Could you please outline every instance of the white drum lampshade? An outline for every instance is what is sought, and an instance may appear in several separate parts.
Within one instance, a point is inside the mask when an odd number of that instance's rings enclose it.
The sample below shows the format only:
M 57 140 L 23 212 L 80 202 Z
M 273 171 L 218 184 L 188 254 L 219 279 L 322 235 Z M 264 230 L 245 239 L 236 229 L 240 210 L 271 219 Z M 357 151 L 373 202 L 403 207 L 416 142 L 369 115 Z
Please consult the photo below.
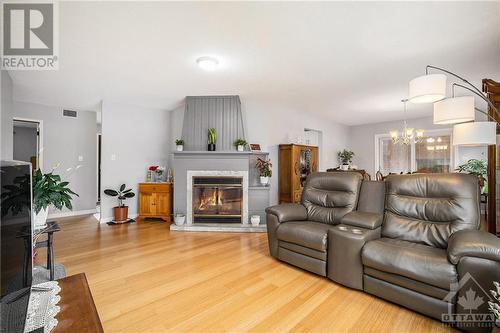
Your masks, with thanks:
M 462 97 L 457 97 L 444 99 L 435 103 L 434 104 L 434 124 L 448 124 L 461 123 L 475 120 L 474 97 L 472 96 L 464 96 Z
M 421 103 L 432 103 L 440 100 L 446 97 L 446 75 L 442 74 L 430 74 L 415 78 L 409 82 L 409 102 L 420 104 Z
M 468 123 L 458 124 L 454 125 L 453 130 L 453 145 L 468 146 L 475 146 L 496 145 L 496 122 L 470 122 Z

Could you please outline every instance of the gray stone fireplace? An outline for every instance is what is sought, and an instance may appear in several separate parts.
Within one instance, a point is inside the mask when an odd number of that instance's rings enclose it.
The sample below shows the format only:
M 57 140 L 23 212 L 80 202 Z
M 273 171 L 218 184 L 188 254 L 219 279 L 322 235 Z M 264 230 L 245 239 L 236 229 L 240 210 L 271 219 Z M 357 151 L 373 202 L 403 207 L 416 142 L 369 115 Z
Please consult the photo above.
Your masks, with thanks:
M 260 186 L 258 173 L 255 167 L 257 157 L 266 158 L 268 153 L 254 153 L 250 151 L 237 152 L 232 143 L 239 138 L 245 138 L 245 129 L 239 96 L 188 96 L 186 102 L 183 124 L 182 138 L 185 142 L 185 151 L 177 151 L 173 153 L 174 189 L 174 213 L 186 214 L 186 220 L 183 226 L 171 225 L 171 230 L 204 231 L 250 231 L 265 232 L 265 209 L 269 204 L 269 187 Z M 216 151 L 207 151 L 207 132 L 209 128 L 215 128 L 218 135 Z M 250 223 L 250 215 L 260 215 L 261 225 L 253 228 Z

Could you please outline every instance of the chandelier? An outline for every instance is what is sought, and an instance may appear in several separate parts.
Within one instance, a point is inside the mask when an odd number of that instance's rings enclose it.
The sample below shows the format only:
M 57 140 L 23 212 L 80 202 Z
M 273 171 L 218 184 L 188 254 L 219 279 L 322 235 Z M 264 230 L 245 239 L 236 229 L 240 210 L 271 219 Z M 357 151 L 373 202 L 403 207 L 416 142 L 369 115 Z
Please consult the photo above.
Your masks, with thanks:
M 418 143 L 422 142 L 424 134 L 424 130 L 416 130 L 407 126 L 407 120 L 406 122 L 407 117 L 406 112 L 407 114 L 407 103 L 408 99 L 403 99 L 402 101 L 404 105 L 404 116 L 403 127 L 401 133 L 397 130 L 390 131 L 390 135 L 393 143 L 396 144 L 400 144 L 409 145 L 413 143 Z

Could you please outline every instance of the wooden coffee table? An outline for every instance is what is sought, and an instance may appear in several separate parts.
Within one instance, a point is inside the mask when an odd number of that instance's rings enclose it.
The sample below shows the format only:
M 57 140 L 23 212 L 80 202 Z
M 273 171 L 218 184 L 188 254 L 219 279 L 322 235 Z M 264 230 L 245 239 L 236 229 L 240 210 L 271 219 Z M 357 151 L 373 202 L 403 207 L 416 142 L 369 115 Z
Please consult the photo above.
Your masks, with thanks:
M 90 291 L 86 277 L 84 273 L 81 273 L 57 280 L 61 289 L 60 295 L 61 299 L 58 305 L 62 310 L 55 316 L 59 323 L 51 333 L 66 332 L 73 332 L 71 333 L 86 332 L 99 333 L 104 332 Z

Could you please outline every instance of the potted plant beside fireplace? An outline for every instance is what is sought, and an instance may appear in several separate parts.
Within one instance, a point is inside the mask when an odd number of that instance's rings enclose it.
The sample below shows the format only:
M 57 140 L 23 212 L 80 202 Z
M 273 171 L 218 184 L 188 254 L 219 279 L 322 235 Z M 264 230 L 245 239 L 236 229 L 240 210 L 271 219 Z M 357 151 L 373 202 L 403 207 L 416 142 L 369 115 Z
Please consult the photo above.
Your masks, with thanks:
M 242 152 L 243 152 L 245 147 L 247 144 L 247 143 L 244 139 L 240 138 L 238 138 L 234 143 L 234 145 L 237 149 L 237 151 Z
M 272 169 L 271 171 L 272 165 L 271 160 L 264 160 L 260 158 L 257 158 L 256 166 L 259 171 L 260 175 L 260 183 L 264 186 L 268 185 L 269 183 L 269 179 L 272 175 Z
M 208 151 L 215 151 L 216 149 L 216 145 L 215 145 L 217 137 L 216 129 L 214 128 L 209 128 L 208 131 Z
M 128 221 L 128 206 L 125 205 L 124 202 L 126 199 L 134 197 L 136 195 L 132 191 L 132 189 L 125 189 L 127 185 L 122 184 L 118 190 L 108 189 L 104 190 L 105 194 L 113 197 L 117 197 L 119 205 L 113 208 L 114 212 L 114 223 L 122 223 Z

